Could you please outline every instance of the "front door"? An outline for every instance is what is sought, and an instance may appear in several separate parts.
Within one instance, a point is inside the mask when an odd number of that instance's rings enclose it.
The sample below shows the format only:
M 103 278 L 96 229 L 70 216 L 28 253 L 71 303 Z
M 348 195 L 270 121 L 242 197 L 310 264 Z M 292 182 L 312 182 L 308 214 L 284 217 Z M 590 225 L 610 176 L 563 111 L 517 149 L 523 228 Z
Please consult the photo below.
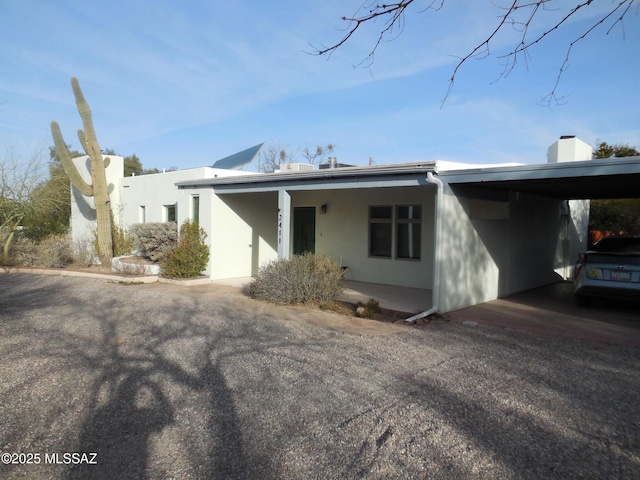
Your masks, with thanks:
M 315 220 L 316 218 L 315 207 L 294 207 L 293 224 L 293 255 L 299 255 L 306 252 L 315 253 Z

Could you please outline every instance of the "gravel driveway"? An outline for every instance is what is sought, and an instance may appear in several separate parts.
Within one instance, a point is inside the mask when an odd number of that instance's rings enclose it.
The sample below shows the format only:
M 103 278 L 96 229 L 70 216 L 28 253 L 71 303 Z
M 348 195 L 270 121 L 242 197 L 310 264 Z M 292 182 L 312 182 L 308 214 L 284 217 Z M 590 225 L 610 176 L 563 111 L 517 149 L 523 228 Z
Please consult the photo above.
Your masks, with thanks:
M 420 329 L 407 327 L 384 335 L 351 334 L 324 328 L 317 319 L 330 313 L 309 313 L 303 309 L 276 307 L 246 299 L 235 289 L 224 287 L 187 288 L 161 284 L 127 286 L 102 280 L 0 273 L 0 450 L 12 463 L 0 466 L 0 478 L 154 478 L 325 479 L 452 478 L 497 479 L 638 478 L 640 470 L 640 350 L 488 327 L 438 321 Z

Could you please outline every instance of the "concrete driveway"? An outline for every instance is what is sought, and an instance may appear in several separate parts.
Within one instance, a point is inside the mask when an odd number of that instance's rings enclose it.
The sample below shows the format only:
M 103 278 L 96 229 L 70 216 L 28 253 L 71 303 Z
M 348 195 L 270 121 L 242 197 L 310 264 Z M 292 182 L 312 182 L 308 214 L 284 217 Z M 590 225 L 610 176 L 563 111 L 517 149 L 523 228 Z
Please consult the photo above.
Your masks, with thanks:
M 624 302 L 612 300 L 595 300 L 590 307 L 579 307 L 574 303 L 572 283 L 562 282 L 524 292 L 504 299 L 497 300 L 448 313 L 450 318 L 457 321 L 472 322 L 539 333 L 544 335 L 561 336 L 607 343 L 618 345 L 636 347 L 640 347 L 640 302 Z
M 251 301 L 231 287 L 207 286 L 188 288 L 165 284 L 127 285 L 102 280 L 0 273 L 0 422 L 1 478 L 160 478 L 325 479 L 452 478 L 497 479 L 636 478 L 640 467 L 640 349 L 438 319 L 423 328 L 402 327 L 383 332 L 352 324 L 349 331 L 335 328 L 335 315 Z

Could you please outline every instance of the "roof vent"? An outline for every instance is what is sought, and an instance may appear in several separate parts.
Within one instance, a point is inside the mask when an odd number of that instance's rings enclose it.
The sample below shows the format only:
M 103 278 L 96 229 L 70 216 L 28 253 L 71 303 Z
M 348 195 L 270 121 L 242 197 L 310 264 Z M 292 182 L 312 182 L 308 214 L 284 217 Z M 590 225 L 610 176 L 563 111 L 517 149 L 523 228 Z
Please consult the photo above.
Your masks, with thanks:
M 312 164 L 304 163 L 282 163 L 279 168 L 280 172 L 294 172 L 309 171 L 314 170 L 314 166 Z

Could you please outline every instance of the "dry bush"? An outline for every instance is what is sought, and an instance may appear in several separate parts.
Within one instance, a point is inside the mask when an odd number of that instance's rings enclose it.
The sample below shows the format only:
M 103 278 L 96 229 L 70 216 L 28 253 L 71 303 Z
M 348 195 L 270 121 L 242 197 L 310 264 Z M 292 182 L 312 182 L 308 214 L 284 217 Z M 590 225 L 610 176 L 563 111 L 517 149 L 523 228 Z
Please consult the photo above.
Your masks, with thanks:
M 355 306 L 355 315 L 363 318 L 374 319 L 381 310 L 378 301 L 372 298 L 366 303 L 358 302 Z
M 177 246 L 178 237 L 177 224 L 174 222 L 158 223 L 153 223 L 135 224 L 131 226 L 130 233 L 133 235 L 134 249 L 138 250 L 142 256 L 154 262 L 160 262 L 168 251 Z
M 84 268 L 92 266 L 98 262 L 97 253 L 95 247 L 95 243 L 89 236 L 73 242 L 72 249 L 72 253 L 73 263 L 78 266 Z
M 8 256 L 5 258 L 1 249 L 0 252 L 0 264 L 8 266 L 11 265 L 17 265 L 32 266 L 36 264 L 37 256 L 37 244 L 34 240 L 30 239 L 23 235 L 17 233 L 11 245 Z
M 35 263 L 36 265 L 51 268 L 61 268 L 73 261 L 73 249 L 68 235 L 50 235 L 37 244 L 37 257 Z
M 336 261 L 324 255 L 306 253 L 286 259 L 274 261 L 262 267 L 254 279 L 247 287 L 247 291 L 250 296 L 280 304 L 308 304 L 313 303 L 322 305 L 332 301 L 339 297 L 344 289 L 344 284 L 341 267 Z

